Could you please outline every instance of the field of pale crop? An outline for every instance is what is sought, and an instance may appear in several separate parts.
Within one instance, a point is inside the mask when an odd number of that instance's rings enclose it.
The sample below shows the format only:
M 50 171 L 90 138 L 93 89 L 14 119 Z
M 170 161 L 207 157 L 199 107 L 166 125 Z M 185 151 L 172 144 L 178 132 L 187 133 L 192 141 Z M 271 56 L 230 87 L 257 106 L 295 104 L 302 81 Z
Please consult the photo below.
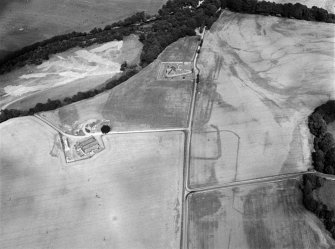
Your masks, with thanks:
M 125 37 L 123 41 L 116 41 L 105 43 L 101 45 L 95 45 L 82 49 L 77 48 L 61 53 L 52 56 L 50 60 L 44 62 L 38 66 L 29 66 L 0 76 L 0 94 L 1 98 L 0 103 L 0 107 L 11 108 L 25 110 L 33 107 L 38 103 L 46 103 L 48 99 L 58 99 L 62 100 L 66 97 L 70 97 L 80 91 L 87 91 L 95 88 L 101 85 L 106 81 L 120 72 L 120 66 L 125 60 L 129 64 L 137 64 L 143 47 L 137 36 L 133 35 Z
M 0 152 L 1 156 L 0 171 L 0 248 L 72 248 L 155 249 L 176 249 L 180 246 L 184 148 L 184 136 L 182 132 L 172 132 L 113 135 L 103 137 L 105 149 L 93 158 L 65 165 L 57 133 L 34 117 L 24 117 L 10 120 L 0 124 Z
M 89 119 L 103 119 L 111 121 L 114 131 L 171 128 L 178 128 L 187 126 L 192 94 L 193 82 L 190 80 L 173 81 L 169 80 L 157 80 L 160 63 L 173 57 L 175 53 L 175 48 L 179 48 L 185 43 L 189 45 L 183 50 L 178 52 L 181 58 L 192 59 L 195 51 L 194 48 L 198 41 L 196 37 L 190 37 L 180 40 L 172 44 L 160 55 L 158 59 L 132 78 L 111 90 L 98 95 L 91 99 L 86 100 L 66 106 L 54 111 L 39 114 L 63 130 L 71 133 L 71 127 L 74 127 L 77 123 L 81 123 Z
M 190 179 L 191 188 L 200 185 L 224 184 L 229 182 L 281 174 L 305 171 L 311 166 L 310 153 L 312 140 L 307 125 L 307 117 L 317 106 L 331 98 L 335 98 L 335 79 L 334 56 L 335 32 L 333 24 L 311 22 L 288 19 L 233 13 L 226 10 L 205 37 L 198 63 L 200 70 L 200 83 L 198 90 L 193 130 L 198 131 L 205 131 L 214 126 L 221 131 L 229 131 L 239 137 L 239 150 L 230 155 L 238 154 L 237 165 L 232 161 L 228 163 L 222 163 L 222 159 L 207 161 L 191 160 Z M 222 140 L 232 151 L 236 146 L 236 140 Z M 197 139 L 192 139 L 192 147 L 198 147 Z M 224 145 L 221 153 L 224 155 Z M 204 176 L 204 168 L 207 172 Z
M 125 18 L 139 11 L 145 11 L 151 14 L 156 14 L 157 10 L 162 6 L 165 0 L 92 0 L 85 1 L 79 0 L 59 0 L 55 1 L 51 0 L 1 0 L 0 7 L 0 52 L 0 56 L 7 51 L 11 51 L 45 39 L 50 37 L 68 32 L 77 31 L 88 31 L 94 27 L 103 27 L 114 22 Z
M 322 222 L 316 217 L 305 209 L 302 203 L 302 193 L 299 187 L 299 182 L 296 178 L 282 181 L 266 183 L 260 183 L 234 187 L 225 188 L 195 193 L 188 196 L 187 205 L 188 216 L 186 234 L 187 232 L 186 249 L 217 249 L 232 248 L 255 249 L 275 249 L 290 248 L 295 249 L 334 248 L 335 243 L 323 226 Z

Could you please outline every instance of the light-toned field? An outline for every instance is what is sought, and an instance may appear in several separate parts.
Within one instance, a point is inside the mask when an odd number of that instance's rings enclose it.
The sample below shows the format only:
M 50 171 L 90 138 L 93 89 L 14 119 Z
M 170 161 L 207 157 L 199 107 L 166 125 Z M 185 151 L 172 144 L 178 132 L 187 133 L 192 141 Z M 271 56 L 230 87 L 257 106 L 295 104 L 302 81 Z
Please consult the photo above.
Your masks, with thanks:
M 180 246 L 184 147 L 184 136 L 182 132 L 172 132 L 113 135 L 103 137 L 106 149 L 90 159 L 65 165 L 56 132 L 33 117 L 24 117 L 11 120 L 0 124 L 0 152 L 1 156 L 0 171 L 0 248 L 72 248 L 99 248 L 174 249 Z
M 161 7 L 165 0 L 91 0 L 84 1 L 80 0 L 29 0 L 25 1 L 1 0 L 0 7 L 0 49 L 3 53 L 7 50 L 11 51 L 33 43 L 50 37 L 68 32 L 77 31 L 88 31 L 94 27 L 103 27 L 114 22 L 125 18 L 139 11 L 145 11 L 151 14 L 156 14 L 157 10 Z
M 176 42 L 171 45 L 161 54 L 157 60 L 148 66 L 139 73 L 124 83 L 91 99 L 82 101 L 66 106 L 54 111 L 39 114 L 64 131 L 71 133 L 71 129 L 80 123 L 82 123 L 89 119 L 110 120 L 115 131 L 171 128 L 179 128 L 186 127 L 189 116 L 189 110 L 191 102 L 193 84 L 192 80 L 168 81 L 170 80 L 157 80 L 160 64 L 164 59 L 172 58 L 175 53 L 175 48 L 179 48 L 185 43 L 189 45 L 188 48 L 178 52 L 182 58 L 192 59 L 195 51 L 194 48 L 198 41 L 196 37 L 187 37 Z
M 302 193 L 299 187 L 299 182 L 295 179 L 267 183 L 261 183 L 236 187 L 226 188 L 195 193 L 188 196 L 187 205 L 188 203 L 187 237 L 186 249 L 223 249 L 227 248 L 260 249 L 280 249 L 284 248 L 301 249 L 322 249 L 335 247 L 335 243 L 320 221 L 311 213 L 305 209 L 302 203 Z
M 134 34 L 125 38 L 124 41 L 115 41 L 82 49 L 75 48 L 66 52 L 53 55 L 50 60 L 46 61 L 38 66 L 31 66 L 0 76 L 1 87 L 0 92 L 2 99 L 0 102 L 0 107 L 19 109 L 25 110 L 35 106 L 38 103 L 46 103 L 48 98 L 62 100 L 66 97 L 70 97 L 80 91 L 86 91 L 93 89 L 120 72 L 120 66 L 125 60 L 129 64 L 135 64 L 139 62 L 140 55 L 143 45 Z
M 219 130 L 218 127 L 210 127 L 205 130 L 202 130 L 198 132 L 193 132 L 192 137 L 191 154 L 190 158 L 191 162 L 189 185 L 194 188 L 214 186 L 223 182 L 229 182 L 234 180 L 236 176 L 239 156 L 239 137 L 234 133 L 224 130 Z M 216 166 L 220 164 L 220 168 Z
M 293 3 L 291 4 L 299 3 L 305 5 L 310 8 L 311 8 L 314 6 L 325 9 L 330 13 L 335 13 L 335 2 L 332 0 L 273 0 L 270 2 L 281 3 L 283 4 L 288 3 Z
M 220 130 L 227 130 L 237 134 L 240 139 L 237 168 L 234 164 L 225 165 L 218 160 L 211 163 L 210 170 L 204 175 L 203 168 L 209 168 L 205 163 L 201 166 L 199 162 L 191 161 L 190 178 L 191 188 L 199 184 L 206 185 L 206 182 L 197 182 L 197 179 L 208 179 L 208 186 L 213 183 L 222 184 L 230 182 L 286 173 L 305 171 L 310 167 L 311 136 L 307 127 L 307 117 L 317 106 L 331 98 L 335 98 L 335 77 L 334 58 L 335 30 L 332 24 L 301 21 L 288 19 L 233 13 L 226 10 L 205 37 L 198 64 L 200 71 L 200 83 L 197 98 L 193 130 L 198 132 L 205 131 L 213 125 Z M 235 174 L 224 174 L 219 172 L 231 172 L 236 170 Z M 194 141 L 191 146 L 197 146 Z
M 164 53 L 160 55 L 160 60 L 164 62 L 188 62 L 193 60 L 194 56 L 194 52 L 197 48 L 198 44 L 197 42 L 199 38 L 197 37 L 185 37 L 187 38 L 182 38 L 177 41 L 173 46 L 169 46 L 165 49 Z

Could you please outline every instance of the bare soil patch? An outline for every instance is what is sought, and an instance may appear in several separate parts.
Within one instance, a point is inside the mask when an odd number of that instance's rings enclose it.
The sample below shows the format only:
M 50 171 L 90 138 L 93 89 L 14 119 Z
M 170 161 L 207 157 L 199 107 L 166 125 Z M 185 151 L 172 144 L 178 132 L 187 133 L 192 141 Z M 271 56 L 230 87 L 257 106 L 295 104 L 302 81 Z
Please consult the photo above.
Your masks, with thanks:
M 126 61 L 128 65 L 138 64 L 143 45 L 139 40 L 138 36 L 131 35 L 124 38 L 122 43 L 112 42 L 96 45 L 83 49 L 76 48 L 65 52 L 54 55 L 50 60 L 45 62 L 39 66 L 31 66 L 0 76 L 2 101 L 0 101 L 0 105 L 15 109 L 26 110 L 33 107 L 38 103 L 46 103 L 48 99 L 58 99 L 62 100 L 66 97 L 70 97 L 81 91 L 87 91 L 101 86 L 109 79 L 113 77 L 119 77 L 120 73 L 120 65 Z

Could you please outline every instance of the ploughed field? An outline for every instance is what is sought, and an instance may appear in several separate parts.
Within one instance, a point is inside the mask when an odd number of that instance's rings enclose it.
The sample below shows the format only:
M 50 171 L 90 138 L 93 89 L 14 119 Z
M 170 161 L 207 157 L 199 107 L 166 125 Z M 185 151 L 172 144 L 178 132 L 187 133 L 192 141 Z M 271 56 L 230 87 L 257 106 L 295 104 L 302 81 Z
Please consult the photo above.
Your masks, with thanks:
M 55 1 L 51 0 L 31 0 L 23 1 L 1 0 L 0 17 L 1 26 L 0 27 L 0 57 L 7 52 L 20 48 L 56 35 L 74 31 L 86 32 L 95 27 L 103 27 L 119 20 L 126 18 L 139 11 L 145 11 L 150 14 L 156 14 L 157 10 L 164 4 L 165 0 L 91 0 L 87 1 L 77 0 L 59 0 Z
M 191 163 L 189 171 L 188 187 L 192 189 L 222 185 L 232 182 L 275 175 L 305 171 L 311 166 L 310 152 L 312 140 L 307 125 L 307 117 L 317 106 L 335 96 L 334 40 L 335 34 L 334 25 L 330 24 L 234 13 L 225 10 L 220 18 L 206 34 L 198 63 L 200 70 L 200 82 L 196 101 L 191 148 Z
M 58 99 L 62 101 L 65 97 L 70 97 L 81 91 L 86 91 L 91 90 L 100 86 L 107 80 L 119 74 L 121 64 L 126 61 L 129 65 L 138 64 L 143 46 L 136 35 L 131 35 L 120 41 L 114 41 L 85 48 L 75 48 L 65 52 L 52 55 L 48 61 L 44 61 L 41 65 L 31 65 L 0 76 L 0 108 L 27 110 L 33 107 L 38 103 L 46 103 L 48 99 Z
M 190 194 L 187 198 L 187 206 L 188 219 L 186 224 L 187 228 L 187 239 L 185 244 L 187 249 L 196 249 L 200 248 L 205 249 L 233 248 L 254 249 L 273 249 L 290 248 L 294 249 L 335 248 L 335 243 L 323 226 L 322 222 L 310 212 L 305 209 L 302 203 L 302 193 L 299 187 L 299 179 L 287 179 L 287 180 L 246 185 L 198 192 Z
M 65 164 L 58 133 L 34 117 L 25 117 L 10 120 L 0 125 L 1 138 L 0 143 L 1 162 L 0 167 L 0 240 L 1 248 L 77 248 L 101 248 L 174 249 L 180 246 L 183 176 L 184 142 L 184 134 L 180 132 L 172 132 L 129 134 L 116 134 L 102 137 L 106 149 L 93 158 L 69 164 Z
M 65 132 L 71 134 L 78 125 L 90 119 L 107 120 L 111 122 L 114 131 L 121 131 L 186 127 L 188 122 L 193 86 L 192 78 L 180 79 L 163 79 L 159 73 L 165 73 L 159 68 L 169 62 L 183 62 L 187 63 L 192 61 L 198 44 L 198 37 L 186 37 L 170 45 L 155 61 L 129 80 L 121 84 L 110 90 L 98 95 L 93 98 L 68 105 L 53 111 L 45 112 L 40 114 L 41 117 L 46 119 Z

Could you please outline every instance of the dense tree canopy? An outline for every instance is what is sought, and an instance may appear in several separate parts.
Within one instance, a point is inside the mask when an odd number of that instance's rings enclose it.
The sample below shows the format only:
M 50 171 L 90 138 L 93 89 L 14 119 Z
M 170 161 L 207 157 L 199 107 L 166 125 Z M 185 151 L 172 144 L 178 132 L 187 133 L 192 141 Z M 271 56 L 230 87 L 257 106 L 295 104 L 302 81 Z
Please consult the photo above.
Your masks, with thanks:
M 314 148 L 315 152 L 312 153 L 313 167 L 318 171 L 329 174 L 335 174 L 335 152 L 335 140 L 332 134 L 327 131 L 327 124 L 335 121 L 335 100 L 329 100 L 324 104 L 316 108 L 314 112 L 309 116 L 308 120 L 308 124 L 310 131 L 314 136 Z

